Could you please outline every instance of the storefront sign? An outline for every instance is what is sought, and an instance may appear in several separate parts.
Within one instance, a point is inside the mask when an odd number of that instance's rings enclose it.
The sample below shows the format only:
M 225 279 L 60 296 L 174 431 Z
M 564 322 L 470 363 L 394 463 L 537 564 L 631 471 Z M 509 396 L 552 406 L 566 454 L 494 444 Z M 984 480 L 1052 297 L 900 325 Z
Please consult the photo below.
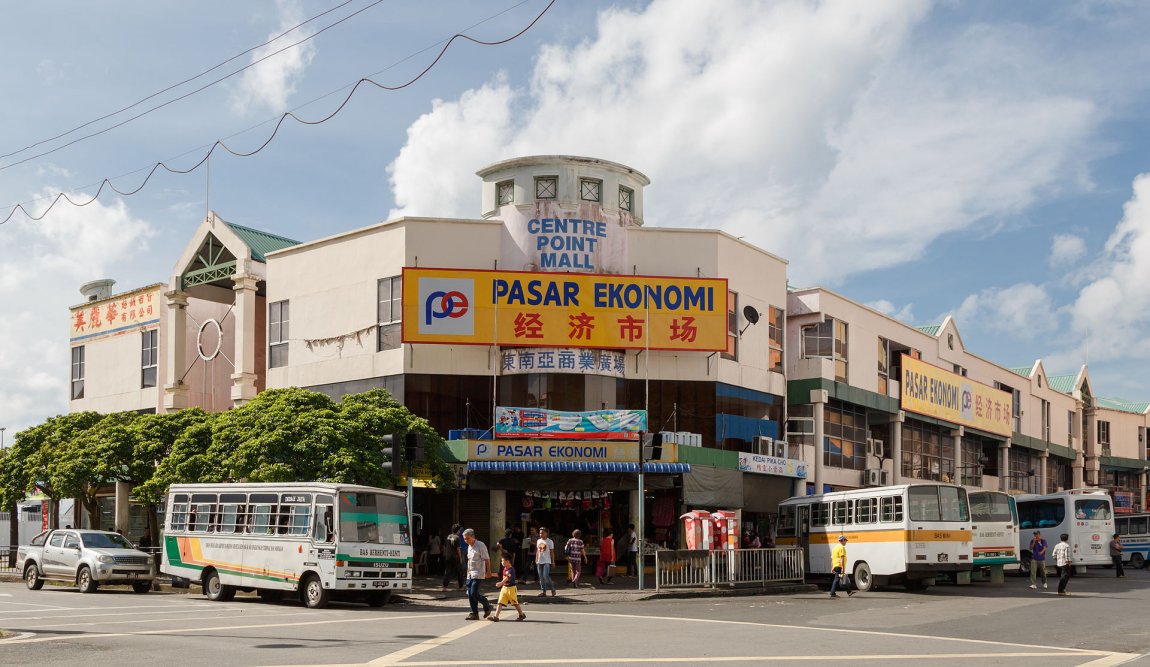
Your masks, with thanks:
M 501 350 L 501 375 L 512 375 L 546 372 L 551 373 L 601 375 L 624 378 L 626 355 L 623 351 L 561 348 L 522 348 Z
M 1133 492 L 1117 491 L 1113 491 L 1114 512 L 1117 514 L 1128 514 L 1133 513 L 1133 500 L 1134 496 Z
M 477 344 L 516 347 L 544 347 L 724 351 L 727 345 L 727 280 L 614 275 L 405 268 L 403 272 L 403 343 Z
M 158 324 L 162 305 L 161 285 L 145 288 L 100 301 L 83 304 L 70 308 L 70 338 L 71 342 L 97 339 Z
M 749 453 L 739 452 L 739 470 L 752 473 L 801 478 L 806 478 L 807 474 L 805 461 L 786 458 L 781 458 Z
M 534 408 L 496 407 L 495 437 L 511 438 L 582 439 L 607 440 L 636 440 L 640 431 L 646 431 L 646 412 L 642 410 L 605 410 L 585 412 L 566 412 Z
M 941 420 L 1009 437 L 1013 430 L 1013 396 L 1009 393 L 965 378 L 902 354 L 901 408 L 906 411 L 931 416 Z
M 499 217 L 503 220 L 507 233 L 504 237 L 501 265 L 518 268 L 532 265 L 542 271 L 602 273 L 622 273 L 626 270 L 627 226 L 634 224 L 627 213 L 625 219 L 620 215 L 606 211 L 597 203 L 580 201 L 575 207 L 565 207 L 557 200 L 537 200 L 534 207 L 527 209 L 514 205 L 502 206 Z
M 497 441 L 487 440 L 468 440 L 468 461 L 540 461 L 545 462 L 568 461 L 591 462 L 628 462 L 637 463 L 639 459 L 639 447 L 637 442 L 561 442 L 536 440 Z M 665 451 L 661 461 L 672 460 Z

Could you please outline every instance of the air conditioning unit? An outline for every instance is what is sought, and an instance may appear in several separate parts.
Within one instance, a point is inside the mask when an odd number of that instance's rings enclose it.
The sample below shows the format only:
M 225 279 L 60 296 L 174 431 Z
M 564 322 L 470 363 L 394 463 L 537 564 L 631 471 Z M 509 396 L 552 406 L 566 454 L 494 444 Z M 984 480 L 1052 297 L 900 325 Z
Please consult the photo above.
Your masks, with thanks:
M 1111 448 L 1107 447 L 1103 447 L 1102 449 L 1101 447 L 1101 455 L 1107 457 L 1111 456 Z
M 778 439 L 772 441 L 769 455 L 778 458 L 787 458 L 787 450 L 788 448 L 786 440 Z
M 879 439 L 867 438 L 867 455 L 882 459 L 885 453 L 884 444 L 883 440 Z
M 883 471 L 879 469 L 865 469 L 863 472 L 865 486 L 882 486 L 882 477 Z
M 753 442 L 753 449 L 756 454 L 769 456 L 773 456 L 774 439 L 766 436 L 755 436 Z
M 886 470 L 882 470 L 880 476 L 881 485 L 886 486 L 890 485 L 891 481 L 891 473 Z

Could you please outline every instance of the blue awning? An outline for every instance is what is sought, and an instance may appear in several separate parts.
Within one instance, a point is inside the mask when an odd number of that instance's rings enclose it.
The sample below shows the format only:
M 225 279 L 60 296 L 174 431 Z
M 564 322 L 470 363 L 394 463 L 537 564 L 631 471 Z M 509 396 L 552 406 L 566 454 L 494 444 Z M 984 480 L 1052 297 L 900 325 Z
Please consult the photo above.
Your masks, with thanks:
M 467 472 L 558 472 L 581 473 L 627 473 L 634 474 L 638 472 L 638 464 L 621 462 L 548 461 L 474 461 L 467 464 Z M 649 462 L 644 465 L 644 472 L 650 474 L 678 474 L 691 473 L 690 465 L 685 463 L 667 463 Z

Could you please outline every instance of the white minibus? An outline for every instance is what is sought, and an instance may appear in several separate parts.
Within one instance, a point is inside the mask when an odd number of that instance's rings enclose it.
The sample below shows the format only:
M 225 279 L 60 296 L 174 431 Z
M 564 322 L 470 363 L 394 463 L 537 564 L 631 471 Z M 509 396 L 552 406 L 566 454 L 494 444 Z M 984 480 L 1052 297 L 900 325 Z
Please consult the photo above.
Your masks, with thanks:
M 1020 526 L 1019 540 L 1021 556 L 1020 571 L 1028 573 L 1031 555 L 1029 547 L 1035 530 L 1039 530 L 1049 546 L 1048 554 L 1059 541 L 1061 533 L 1069 535 L 1071 559 L 1074 566 L 1110 565 L 1108 545 L 1114 533 L 1113 506 L 1112 499 L 1106 491 L 1095 488 L 1065 490 L 1048 494 L 1029 494 L 1016 497 Z M 1053 566 L 1048 557 L 1047 568 Z

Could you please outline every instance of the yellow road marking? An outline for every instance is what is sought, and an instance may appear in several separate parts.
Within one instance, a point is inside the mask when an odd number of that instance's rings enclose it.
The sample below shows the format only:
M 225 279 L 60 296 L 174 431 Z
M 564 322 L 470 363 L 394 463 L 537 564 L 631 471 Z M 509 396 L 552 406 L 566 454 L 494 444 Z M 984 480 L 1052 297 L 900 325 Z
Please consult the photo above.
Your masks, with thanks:
M 379 667 L 393 665 L 398 665 L 405 660 L 473 633 L 487 626 L 492 625 L 491 623 L 477 621 L 460 627 L 445 634 L 405 648 L 371 661 L 368 665 Z

